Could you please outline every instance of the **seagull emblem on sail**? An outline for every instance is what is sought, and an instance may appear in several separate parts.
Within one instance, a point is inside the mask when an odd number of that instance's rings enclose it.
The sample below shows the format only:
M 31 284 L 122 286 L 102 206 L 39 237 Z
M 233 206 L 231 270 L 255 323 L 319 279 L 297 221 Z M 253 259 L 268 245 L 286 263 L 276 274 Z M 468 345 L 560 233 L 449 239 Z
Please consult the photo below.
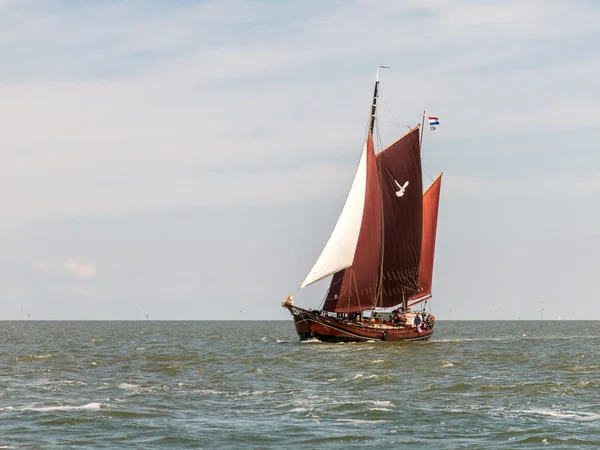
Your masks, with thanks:
M 402 197 L 405 193 L 406 187 L 408 186 L 409 182 L 410 181 L 406 181 L 403 186 L 399 184 L 398 181 L 394 180 L 399 190 L 395 192 L 396 196 L 398 197 Z

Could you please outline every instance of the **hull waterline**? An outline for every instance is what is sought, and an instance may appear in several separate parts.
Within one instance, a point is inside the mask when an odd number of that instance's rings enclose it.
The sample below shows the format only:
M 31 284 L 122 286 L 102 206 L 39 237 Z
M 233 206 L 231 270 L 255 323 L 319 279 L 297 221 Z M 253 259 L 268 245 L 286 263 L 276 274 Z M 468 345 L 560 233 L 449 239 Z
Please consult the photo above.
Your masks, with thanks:
M 300 340 L 317 339 L 324 342 L 362 342 L 378 340 L 385 341 L 421 341 L 428 340 L 433 334 L 433 327 L 419 331 L 415 326 L 409 325 L 400 326 L 381 324 L 371 324 L 363 322 L 353 322 L 325 316 L 294 306 L 286 306 L 293 316 L 295 327 Z

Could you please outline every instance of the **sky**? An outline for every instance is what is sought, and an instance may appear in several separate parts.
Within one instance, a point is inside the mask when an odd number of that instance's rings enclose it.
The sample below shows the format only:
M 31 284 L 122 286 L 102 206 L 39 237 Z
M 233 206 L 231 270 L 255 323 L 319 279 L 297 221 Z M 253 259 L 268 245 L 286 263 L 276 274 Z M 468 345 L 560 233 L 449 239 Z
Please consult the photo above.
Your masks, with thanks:
M 437 319 L 500 320 L 539 319 L 543 301 L 544 319 L 600 319 L 600 211 L 600 4 L 593 0 L 403 0 L 327 0 L 316 2 L 275 0 L 0 0 L 0 319 L 122 320 L 255 319 L 292 320 L 280 301 L 291 292 L 298 306 L 318 307 L 328 286 L 327 279 L 298 292 L 299 286 L 319 254 L 335 224 L 352 181 L 364 141 L 376 68 L 383 64 L 378 119 L 378 148 L 384 147 L 419 122 L 422 111 L 440 118 L 438 130 L 424 132 L 423 165 L 432 178 L 444 171 L 431 308 Z

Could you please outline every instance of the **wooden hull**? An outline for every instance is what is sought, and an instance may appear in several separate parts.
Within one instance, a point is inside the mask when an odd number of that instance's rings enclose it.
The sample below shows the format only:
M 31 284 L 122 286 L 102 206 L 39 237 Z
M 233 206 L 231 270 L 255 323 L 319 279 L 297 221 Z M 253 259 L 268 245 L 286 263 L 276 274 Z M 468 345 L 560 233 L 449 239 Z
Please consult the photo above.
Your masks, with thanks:
M 301 341 L 309 339 L 317 339 L 324 342 L 360 342 L 377 340 L 386 341 L 413 341 L 429 339 L 433 333 L 433 327 L 420 332 L 413 326 L 402 326 L 370 325 L 362 323 L 356 323 L 316 314 L 307 310 L 293 306 L 287 306 L 288 310 L 292 313 L 297 333 Z

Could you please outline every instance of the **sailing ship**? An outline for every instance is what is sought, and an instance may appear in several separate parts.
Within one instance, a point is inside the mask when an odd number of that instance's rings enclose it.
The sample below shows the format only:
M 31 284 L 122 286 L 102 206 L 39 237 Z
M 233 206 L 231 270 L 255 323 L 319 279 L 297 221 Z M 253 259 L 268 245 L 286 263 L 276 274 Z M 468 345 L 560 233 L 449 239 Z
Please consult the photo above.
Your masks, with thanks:
M 285 297 L 282 306 L 290 311 L 300 340 L 316 339 L 335 342 L 427 340 L 433 335 L 435 317 L 425 312 L 425 306 L 431 295 L 436 233 L 442 173 L 438 176 L 424 193 L 421 160 L 421 147 L 425 114 L 422 121 L 382 151 L 375 153 L 373 140 L 379 85 L 379 65 L 377 72 L 367 135 L 355 176 L 342 211 L 331 235 L 321 254 L 301 285 L 301 289 L 332 275 L 321 309 L 305 309 L 294 305 L 292 294 Z M 413 308 L 422 305 L 421 312 Z

